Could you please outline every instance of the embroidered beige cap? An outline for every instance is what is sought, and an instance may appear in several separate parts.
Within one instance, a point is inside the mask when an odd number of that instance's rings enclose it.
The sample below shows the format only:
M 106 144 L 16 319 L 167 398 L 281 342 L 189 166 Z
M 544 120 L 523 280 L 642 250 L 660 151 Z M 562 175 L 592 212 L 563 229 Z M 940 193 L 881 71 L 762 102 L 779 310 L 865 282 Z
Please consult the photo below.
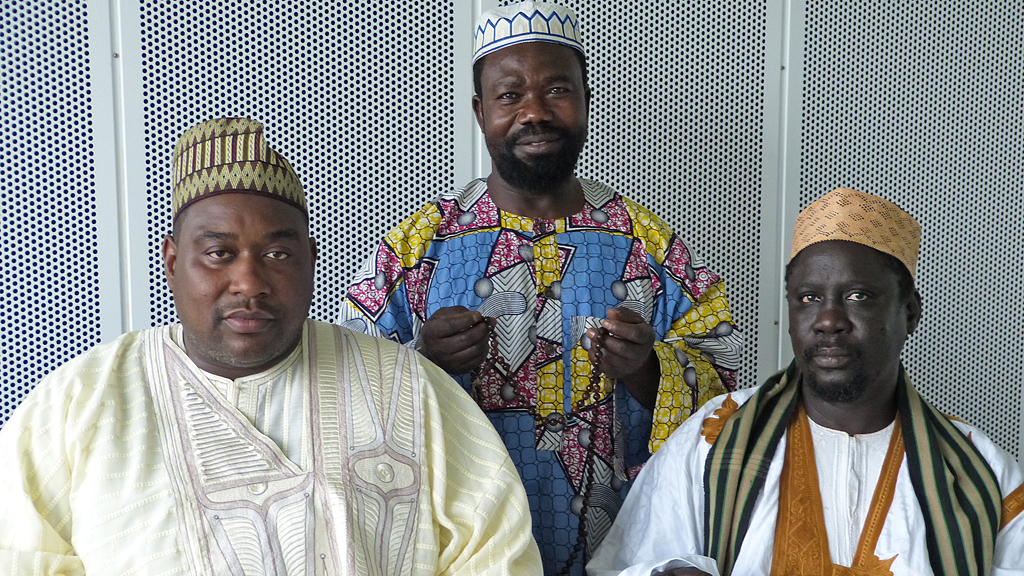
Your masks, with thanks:
M 827 194 L 804 209 L 797 218 L 794 232 L 791 259 L 810 244 L 830 240 L 844 240 L 859 243 L 896 257 L 906 266 L 912 277 L 916 276 L 922 230 L 920 224 L 910 215 L 888 200 L 847 188 L 839 188 Z
M 260 122 L 243 118 L 221 118 L 206 121 L 192 128 L 180 137 L 172 154 L 173 214 L 175 220 L 185 207 L 202 198 L 225 193 L 245 193 L 269 196 L 295 206 L 308 215 L 305 196 L 301 183 L 288 161 L 271 148 L 264 138 L 264 127 Z

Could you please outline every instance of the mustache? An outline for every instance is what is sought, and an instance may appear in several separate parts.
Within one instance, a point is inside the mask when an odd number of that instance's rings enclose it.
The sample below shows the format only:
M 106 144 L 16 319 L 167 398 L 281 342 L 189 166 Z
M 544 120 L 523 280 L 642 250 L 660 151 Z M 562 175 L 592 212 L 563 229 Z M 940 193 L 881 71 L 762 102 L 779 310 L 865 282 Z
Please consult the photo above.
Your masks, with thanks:
M 241 300 L 226 304 L 219 305 L 214 309 L 215 317 L 220 318 L 224 318 L 231 313 L 240 310 L 244 310 L 250 312 L 261 312 L 269 314 L 276 318 L 278 310 L 276 307 L 262 305 L 257 301 L 251 300 Z
M 570 139 L 572 135 L 568 130 L 560 127 L 552 126 L 545 126 L 534 124 L 528 124 L 506 140 L 507 147 L 512 147 L 528 137 L 545 136 L 554 136 L 563 139 Z
M 807 348 L 803 352 L 803 356 L 805 360 L 809 360 L 820 353 L 823 349 L 838 350 L 843 354 L 849 356 L 854 359 L 860 359 L 863 355 L 859 348 L 846 344 L 816 344 Z

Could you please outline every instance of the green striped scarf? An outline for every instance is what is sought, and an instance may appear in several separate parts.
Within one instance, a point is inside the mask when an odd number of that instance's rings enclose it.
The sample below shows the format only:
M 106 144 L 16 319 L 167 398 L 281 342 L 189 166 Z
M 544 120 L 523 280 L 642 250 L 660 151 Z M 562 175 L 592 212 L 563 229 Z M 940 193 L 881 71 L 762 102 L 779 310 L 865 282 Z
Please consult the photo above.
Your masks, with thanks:
M 970 441 L 943 415 L 918 394 L 901 365 L 897 389 L 897 406 L 902 428 L 910 477 L 927 525 L 926 539 L 932 568 L 936 574 L 982 576 L 990 573 L 995 539 L 999 524 L 1001 508 L 1001 493 L 994 474 Z M 800 398 L 800 373 L 794 361 L 786 370 L 771 377 L 765 385 L 730 417 L 708 455 L 704 474 L 705 502 L 705 554 L 716 559 L 722 576 L 729 576 L 749 526 L 755 504 L 763 488 L 769 467 Z

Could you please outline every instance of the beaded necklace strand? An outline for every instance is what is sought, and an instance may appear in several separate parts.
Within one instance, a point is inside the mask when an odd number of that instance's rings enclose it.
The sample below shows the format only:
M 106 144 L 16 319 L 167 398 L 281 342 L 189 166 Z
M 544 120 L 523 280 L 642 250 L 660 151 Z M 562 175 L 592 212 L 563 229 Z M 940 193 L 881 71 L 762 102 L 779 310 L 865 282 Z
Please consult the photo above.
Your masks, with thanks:
M 595 360 L 588 384 L 583 396 L 576 404 L 575 409 L 567 414 L 553 412 L 545 417 L 540 415 L 534 406 L 525 399 L 519 386 L 512 377 L 511 367 L 501 354 L 495 332 L 496 323 L 490 318 L 484 318 L 488 323 L 489 354 L 472 378 L 471 393 L 474 400 L 478 400 L 480 388 L 486 376 L 498 368 L 497 372 L 502 380 L 500 395 L 505 402 L 515 401 L 526 410 L 538 425 L 542 425 L 554 432 L 560 432 L 569 420 L 581 416 L 588 401 L 600 399 L 602 377 L 598 365 L 602 357 L 604 340 L 609 334 L 606 328 L 601 327 L 596 338 L 591 340 L 591 347 L 594 351 Z M 587 536 L 586 521 L 594 480 L 595 443 L 592 433 L 580 434 L 579 442 L 586 450 L 586 482 L 579 516 L 577 540 L 570 554 L 566 564 L 557 576 L 566 576 L 584 548 Z

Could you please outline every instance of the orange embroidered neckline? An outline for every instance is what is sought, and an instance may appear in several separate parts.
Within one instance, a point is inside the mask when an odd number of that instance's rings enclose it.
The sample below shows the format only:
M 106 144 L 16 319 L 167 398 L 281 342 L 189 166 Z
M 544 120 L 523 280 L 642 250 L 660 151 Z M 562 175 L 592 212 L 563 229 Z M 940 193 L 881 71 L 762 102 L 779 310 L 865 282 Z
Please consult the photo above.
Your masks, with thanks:
M 885 560 L 878 559 L 875 548 L 894 496 L 897 475 L 904 456 L 904 446 L 899 418 L 896 420 L 885 459 L 851 568 L 833 564 L 830 556 L 809 420 L 801 401 L 787 430 L 785 460 L 781 478 L 779 508 L 776 527 L 771 576 L 788 576 L 800 574 L 843 576 L 893 576 L 890 567 L 896 556 Z

